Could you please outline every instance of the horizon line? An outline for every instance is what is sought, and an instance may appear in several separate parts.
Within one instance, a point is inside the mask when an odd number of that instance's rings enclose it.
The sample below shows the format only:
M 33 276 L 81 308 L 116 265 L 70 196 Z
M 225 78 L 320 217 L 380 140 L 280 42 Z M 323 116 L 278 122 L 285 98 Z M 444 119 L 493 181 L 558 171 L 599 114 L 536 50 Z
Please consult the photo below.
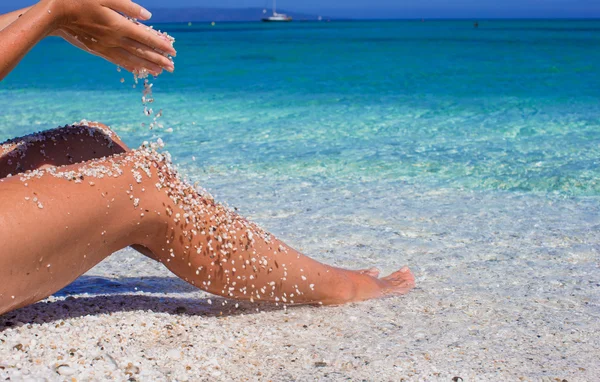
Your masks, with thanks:
M 304 20 L 306 19 L 292 20 L 295 22 L 316 22 L 339 21 L 423 21 L 471 21 L 475 20 L 482 21 L 510 21 L 514 20 L 525 21 L 530 20 L 534 21 L 545 20 L 570 21 L 600 21 L 600 16 L 596 17 L 550 17 L 546 16 L 510 17 L 425 17 L 390 18 L 362 18 L 340 17 L 329 17 L 323 16 L 323 20 Z M 259 20 L 227 20 L 218 22 L 222 23 L 235 23 L 261 21 Z M 209 23 L 211 21 L 189 20 L 189 22 Z M 177 22 L 170 22 L 173 23 L 187 23 L 188 21 L 179 21 Z M 148 22 L 152 22 L 151 18 Z M 170 23 L 168 22 L 160 22 L 163 23 Z

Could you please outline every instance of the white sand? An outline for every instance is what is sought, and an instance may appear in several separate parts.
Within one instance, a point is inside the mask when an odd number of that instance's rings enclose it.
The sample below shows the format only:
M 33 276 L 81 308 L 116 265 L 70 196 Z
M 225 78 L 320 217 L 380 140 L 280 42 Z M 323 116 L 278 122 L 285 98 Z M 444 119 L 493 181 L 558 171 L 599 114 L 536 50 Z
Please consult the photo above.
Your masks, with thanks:
M 69 288 L 72 297 L 57 297 L 0 317 L 0 380 L 137 380 L 141 381 L 344 380 L 392 381 L 408 380 L 449 381 L 458 376 L 464 380 L 599 381 L 600 377 L 600 204 L 597 199 L 550 201 L 542 198 L 429 192 L 416 193 L 390 207 L 389 215 L 372 216 L 358 208 L 353 223 L 338 218 L 338 231 L 347 233 L 337 237 L 326 228 L 322 241 L 314 242 L 309 234 L 279 235 L 317 257 L 346 266 L 382 265 L 387 272 L 404 263 L 411 265 L 417 277 L 419 287 L 407 296 L 336 307 L 297 307 L 282 311 L 245 304 L 235 310 L 230 302 L 224 308 L 222 299 L 206 295 L 173 278 L 159 266 L 126 249 L 92 271 L 89 275 L 115 279 L 99 291 L 106 295 L 90 295 L 97 280 L 88 277 Z M 282 213 L 255 217 L 276 232 L 303 230 L 290 224 Z M 382 232 L 380 236 L 353 237 L 350 225 L 358 225 Z M 402 256 L 394 261 L 379 254 L 401 247 Z M 337 256 L 334 248 L 343 248 L 343 256 Z M 296 216 L 299 225 L 311 223 Z

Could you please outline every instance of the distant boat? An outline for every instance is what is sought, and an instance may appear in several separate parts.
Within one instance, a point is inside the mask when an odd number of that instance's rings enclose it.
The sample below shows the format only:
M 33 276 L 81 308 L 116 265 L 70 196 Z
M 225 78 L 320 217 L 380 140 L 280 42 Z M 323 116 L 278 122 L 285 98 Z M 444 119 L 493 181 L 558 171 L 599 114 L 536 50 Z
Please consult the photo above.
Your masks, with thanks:
M 263 22 L 288 22 L 292 21 L 292 17 L 289 16 L 284 14 L 278 13 L 276 11 L 276 0 L 273 0 L 273 12 L 272 16 L 267 17 L 263 18 L 262 19 Z M 266 9 L 262 11 L 264 12 L 262 13 L 266 13 Z

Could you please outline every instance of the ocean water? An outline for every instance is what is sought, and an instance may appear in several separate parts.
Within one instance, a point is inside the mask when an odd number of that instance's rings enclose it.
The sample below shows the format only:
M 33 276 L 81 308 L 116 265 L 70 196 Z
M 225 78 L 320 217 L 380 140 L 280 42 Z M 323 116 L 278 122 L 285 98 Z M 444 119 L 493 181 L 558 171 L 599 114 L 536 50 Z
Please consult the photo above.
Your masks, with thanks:
M 176 37 L 176 72 L 154 79 L 154 111 L 163 110 L 162 123 L 174 132 L 147 128 L 152 120 L 143 114 L 141 85 L 134 89 L 132 76 L 99 59 L 85 54 L 57 39 L 48 39 L 37 46 L 0 86 L 0 140 L 81 120 L 99 120 L 113 127 L 132 148 L 144 141 L 161 136 L 182 173 L 206 187 L 219 200 L 229 203 L 294 245 L 324 259 L 350 266 L 378 265 L 384 267 L 424 263 L 415 253 L 445 251 L 452 241 L 431 249 L 431 238 L 454 232 L 456 242 L 467 240 L 485 247 L 481 229 L 504 233 L 532 229 L 537 223 L 548 229 L 573 229 L 578 236 L 592 235 L 583 250 L 598 249 L 597 231 L 600 189 L 600 31 L 600 21 L 537 21 L 482 21 L 476 30 L 470 21 L 416 21 L 292 23 L 281 25 L 255 23 L 205 24 L 172 24 L 156 26 Z

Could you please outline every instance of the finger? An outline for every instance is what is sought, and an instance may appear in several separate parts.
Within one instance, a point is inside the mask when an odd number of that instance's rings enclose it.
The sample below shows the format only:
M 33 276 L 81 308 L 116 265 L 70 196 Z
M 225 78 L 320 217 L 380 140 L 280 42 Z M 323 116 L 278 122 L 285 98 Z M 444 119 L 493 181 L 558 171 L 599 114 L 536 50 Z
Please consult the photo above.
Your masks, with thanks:
M 106 53 L 112 59 L 116 59 L 120 62 L 123 62 L 123 67 L 127 70 L 131 72 L 144 70 L 145 69 L 155 77 L 161 74 L 163 70 L 160 66 L 154 63 L 129 52 L 122 48 L 112 48 Z
M 147 10 L 141 6 L 129 0 L 106 0 L 104 4 L 108 7 L 114 10 L 132 18 L 144 20 L 147 20 L 151 18 L 152 14 Z
M 111 63 L 118 66 L 119 67 L 124 69 L 128 72 L 132 73 L 136 71 L 135 67 L 131 62 L 125 61 L 121 58 L 120 57 L 118 58 L 93 52 L 93 53 Z
M 176 52 L 171 43 L 166 36 L 160 34 L 149 27 L 142 25 L 137 25 L 127 20 L 122 20 L 127 24 L 123 26 L 122 31 L 123 35 L 141 43 L 155 50 L 162 51 L 175 57 Z
M 159 66 L 170 72 L 174 72 L 174 65 L 171 60 L 145 45 L 133 40 L 128 38 L 124 38 L 124 44 L 122 47 L 130 53 L 154 63 Z
M 112 50 L 115 48 L 110 48 L 103 52 L 92 51 L 92 53 L 124 69 L 129 72 L 134 72 L 136 69 L 133 63 L 129 61 L 121 55 L 115 54 Z

